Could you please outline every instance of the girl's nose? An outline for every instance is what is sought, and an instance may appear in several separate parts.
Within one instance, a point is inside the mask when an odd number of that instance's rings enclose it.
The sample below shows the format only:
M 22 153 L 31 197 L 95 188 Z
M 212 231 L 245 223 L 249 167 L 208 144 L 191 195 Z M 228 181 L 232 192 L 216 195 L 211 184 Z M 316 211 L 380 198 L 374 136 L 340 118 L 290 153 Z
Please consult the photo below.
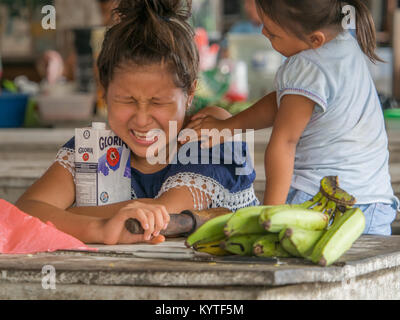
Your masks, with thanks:
M 148 112 L 147 108 L 138 108 L 138 109 L 135 115 L 134 116 L 134 121 L 135 125 L 139 128 L 146 128 L 152 121 L 152 115 Z

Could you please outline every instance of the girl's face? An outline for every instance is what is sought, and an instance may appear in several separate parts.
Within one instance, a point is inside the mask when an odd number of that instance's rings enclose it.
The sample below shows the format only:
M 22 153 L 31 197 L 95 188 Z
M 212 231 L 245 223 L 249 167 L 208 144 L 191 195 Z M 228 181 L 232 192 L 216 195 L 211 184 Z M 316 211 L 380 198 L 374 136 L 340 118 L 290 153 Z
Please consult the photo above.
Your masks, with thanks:
M 126 64 L 115 72 L 114 77 L 109 86 L 107 93 L 108 115 L 109 124 L 111 128 L 129 147 L 136 158 L 146 158 L 146 153 L 149 147 L 157 142 L 156 131 L 162 130 L 166 137 L 167 145 L 169 140 L 169 122 L 174 121 L 177 125 L 177 132 L 179 133 L 183 126 L 187 109 L 193 98 L 193 94 L 188 96 L 181 88 L 176 87 L 171 74 L 166 68 L 160 65 L 140 66 Z
M 311 48 L 308 44 L 300 39 L 294 35 L 289 33 L 274 22 L 266 15 L 262 11 L 257 5 L 258 13 L 262 22 L 264 27 L 262 31 L 263 35 L 269 39 L 274 49 L 286 57 L 290 57 L 302 51 L 307 50 Z

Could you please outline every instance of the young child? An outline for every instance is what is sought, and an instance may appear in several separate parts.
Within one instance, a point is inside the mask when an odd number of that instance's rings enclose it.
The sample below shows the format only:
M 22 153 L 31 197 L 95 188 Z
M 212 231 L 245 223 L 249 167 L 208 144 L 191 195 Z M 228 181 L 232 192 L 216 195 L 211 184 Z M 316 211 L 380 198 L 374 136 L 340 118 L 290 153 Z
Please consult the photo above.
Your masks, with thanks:
M 347 18 L 341 13 L 345 2 L 330 0 L 280 0 L 257 0 L 258 11 L 264 26 L 262 33 L 270 40 L 274 48 L 287 58 L 277 73 L 275 81 L 276 91 L 266 96 L 249 109 L 225 121 L 217 121 L 205 113 L 195 116 L 188 127 L 197 130 L 200 134 L 200 129 L 259 129 L 273 126 L 273 132 L 265 155 L 266 185 L 264 204 L 269 205 L 288 203 L 300 203 L 309 199 L 318 192 L 320 180 L 325 176 L 338 176 L 341 187 L 355 196 L 366 217 L 366 234 L 391 235 L 390 226 L 395 217 L 399 202 L 393 193 L 388 165 L 389 156 L 388 142 L 382 110 L 375 87 L 367 66 L 366 57 L 375 62 L 379 59 L 375 53 L 376 43 L 373 20 L 366 6 L 359 0 L 346 1 L 356 9 L 357 41 L 343 26 Z
M 194 33 L 189 23 L 191 0 L 121 0 L 116 11 L 118 22 L 107 31 L 98 63 L 100 81 L 104 89 L 108 110 L 108 125 L 128 146 L 131 151 L 131 201 L 96 207 L 75 207 L 74 159 L 75 143 L 73 138 L 60 149 L 55 162 L 47 171 L 17 202 L 19 209 L 46 222 L 50 221 L 61 231 L 68 233 L 86 243 L 125 244 L 144 242 L 155 244 L 165 240 L 161 233 L 170 221 L 170 214 L 179 213 L 185 210 L 202 210 L 210 208 L 224 207 L 233 211 L 243 207 L 260 204 L 253 189 L 255 173 L 253 168 L 247 175 L 235 175 L 236 170 L 247 166 L 245 162 L 233 160 L 229 163 L 214 164 L 212 155 L 199 164 L 185 162 L 188 157 L 174 161 L 177 152 L 168 153 L 170 145 L 176 145 L 177 137 L 187 120 L 186 116 L 194 97 L 199 66 L 199 56 L 194 40 Z M 169 162 L 163 163 L 149 161 L 148 150 L 157 143 L 159 152 L 166 150 Z M 138 219 L 145 231 L 143 235 L 131 235 L 125 227 L 125 221 L 130 218 Z M 231 115 L 222 109 L 211 108 L 212 115 L 225 119 Z M 156 133 L 161 131 L 169 138 L 159 140 Z M 194 151 L 191 156 L 198 160 L 203 155 Z M 201 151 L 196 143 L 196 151 Z

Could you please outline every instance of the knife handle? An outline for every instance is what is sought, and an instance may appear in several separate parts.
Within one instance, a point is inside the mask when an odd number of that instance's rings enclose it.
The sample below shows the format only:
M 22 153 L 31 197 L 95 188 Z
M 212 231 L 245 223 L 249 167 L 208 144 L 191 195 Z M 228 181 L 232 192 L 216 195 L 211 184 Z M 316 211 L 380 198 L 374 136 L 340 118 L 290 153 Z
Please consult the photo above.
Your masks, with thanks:
M 193 232 L 196 227 L 196 219 L 191 211 L 185 211 L 180 214 L 170 214 L 170 221 L 166 230 L 161 230 L 159 234 L 166 236 L 166 237 L 171 236 L 185 236 Z M 137 219 L 131 218 L 125 221 L 125 226 L 128 231 L 133 234 L 144 234 L 145 230 L 142 227 L 140 223 Z
M 189 235 L 195 231 L 199 227 L 207 221 L 218 216 L 230 213 L 231 211 L 226 208 L 215 208 L 199 211 L 195 211 L 187 210 L 183 211 L 179 214 L 170 214 L 170 221 L 166 230 L 162 230 L 159 234 L 169 237 L 177 237 L 181 236 L 185 237 Z M 138 220 L 131 218 L 125 221 L 125 225 L 126 229 L 133 234 L 144 234 L 144 230 Z

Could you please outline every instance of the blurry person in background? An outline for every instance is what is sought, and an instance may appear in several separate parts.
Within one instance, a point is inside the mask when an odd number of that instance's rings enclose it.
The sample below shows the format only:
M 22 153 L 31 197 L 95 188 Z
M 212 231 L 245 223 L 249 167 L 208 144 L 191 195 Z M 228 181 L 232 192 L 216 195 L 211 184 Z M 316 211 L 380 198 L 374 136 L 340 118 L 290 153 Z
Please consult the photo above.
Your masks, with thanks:
M 75 73 L 77 61 L 76 52 L 72 51 L 64 59 L 61 53 L 56 50 L 49 50 L 44 52 L 37 62 L 37 69 L 41 78 L 47 80 L 47 82 L 51 84 L 56 82 L 61 77 L 63 77 L 69 81 L 75 80 Z M 101 15 L 101 24 L 104 26 L 108 26 L 112 25 L 112 11 L 118 4 L 120 0 L 95 0 L 95 2 Z M 71 1 L 69 0 L 58 0 L 58 3 L 63 4 L 61 1 Z
M 255 0 L 244 0 L 244 9 L 248 20 L 244 21 L 237 22 L 237 23 L 233 25 L 229 31 L 229 33 L 260 33 L 261 35 L 262 27 L 262 23 L 257 12 L 256 3 L 255 5 Z
M 228 33 L 254 34 L 261 34 L 263 27 L 263 25 L 258 15 L 255 0 L 243 0 L 244 4 L 244 10 L 247 18 L 248 19 L 236 22 L 229 30 Z M 223 58 L 227 58 L 229 56 L 228 49 L 228 42 L 226 38 L 222 40 L 221 45 L 222 51 L 221 49 L 221 54 Z

